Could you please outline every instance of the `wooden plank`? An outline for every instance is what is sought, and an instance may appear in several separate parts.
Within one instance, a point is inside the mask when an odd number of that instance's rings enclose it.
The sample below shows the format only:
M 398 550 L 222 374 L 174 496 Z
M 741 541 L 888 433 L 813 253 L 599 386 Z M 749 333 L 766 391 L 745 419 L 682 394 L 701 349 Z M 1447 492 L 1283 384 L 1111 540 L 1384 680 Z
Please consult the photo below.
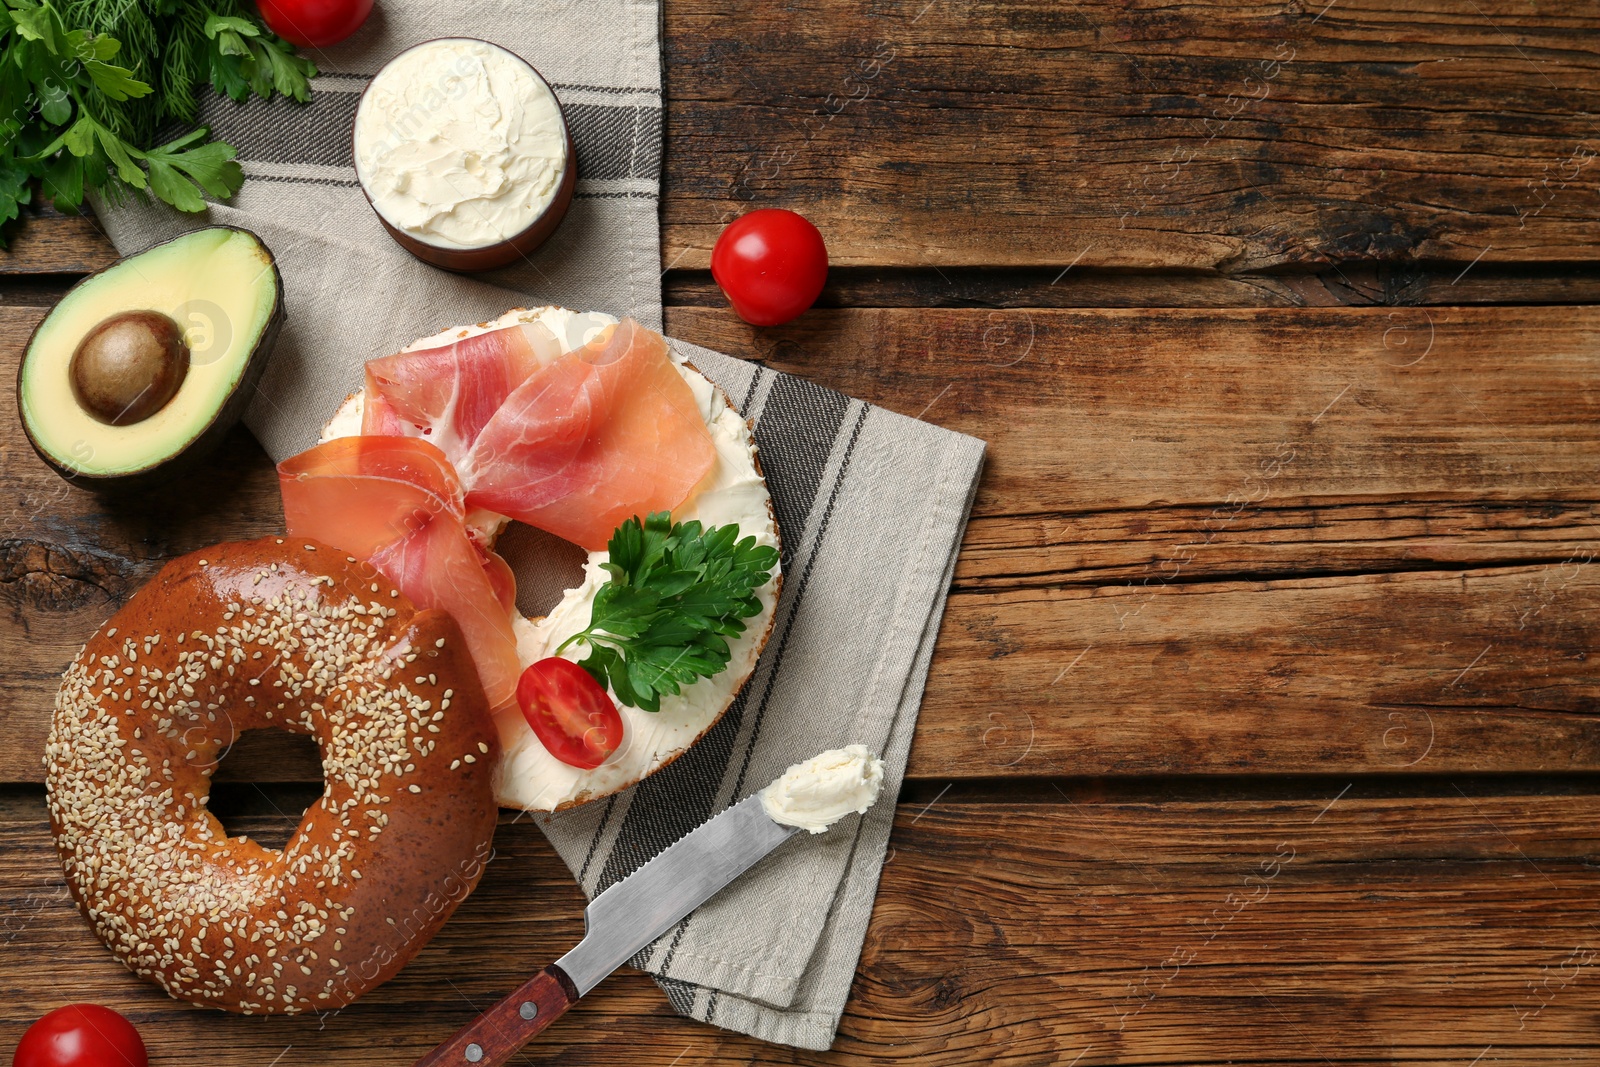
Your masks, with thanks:
M 1600 308 L 1465 308 L 1190 310 L 1119 309 L 1099 310 L 864 309 L 812 312 L 786 327 L 756 330 L 720 308 L 670 308 L 666 321 L 671 334 L 801 375 L 865 400 L 987 439 L 990 455 L 974 515 L 1041 518 L 1124 511 L 1126 533 L 1139 535 L 1139 510 L 1189 509 L 1194 532 L 1217 532 L 1263 504 L 1596 502 L 1593 474 L 1600 447 L 1600 377 L 1594 355 Z
M 777 205 L 802 209 L 824 230 L 836 264 L 913 267 L 1035 265 L 1198 269 L 1225 273 L 1331 262 L 1592 263 L 1600 246 L 1600 199 L 1595 180 L 1600 141 L 1586 117 L 1600 109 L 1600 20 L 1589 10 L 1533 10 L 1515 0 L 1485 0 L 1467 12 L 1446 0 L 1420 0 L 1400 8 L 1374 0 L 1290 6 L 1207 1 L 1185 5 L 1076 0 L 1043 10 L 1023 0 L 984 4 L 810 0 L 788 4 L 779 23 L 760 0 L 675 0 L 665 5 L 666 135 L 663 266 L 704 269 L 720 227 L 747 208 Z M 101 264 L 107 247 L 82 220 L 26 228 L 13 253 L 0 254 L 0 271 L 70 271 Z
M 1206 308 L 1471 305 L 1476 304 L 1600 304 L 1600 268 L 1590 264 L 1522 265 L 1479 264 L 1464 272 L 1457 264 L 1372 264 L 1348 261 L 1327 269 L 1265 272 L 1123 271 L 1076 267 L 1064 274 L 1060 268 L 860 267 L 834 266 L 818 307 L 1083 308 L 1133 307 Z M 50 213 L 26 219 L 8 251 L 0 251 L 0 275 L 8 279 L 0 303 L 50 306 L 75 276 L 113 263 L 117 253 L 92 221 Z M 708 271 L 673 268 L 663 271 L 664 301 L 669 306 L 725 307 L 726 301 Z
M 1600 681 L 1588 659 L 1600 642 L 1600 562 L 1256 582 L 1142 583 L 1095 589 L 1033 589 L 952 596 L 928 684 L 911 763 L 912 775 L 950 779 L 1004 775 L 1062 775 L 1516 771 L 1592 770 L 1600 766 L 1600 722 L 1594 716 Z
M 955 577 L 957 590 L 978 592 L 1020 588 L 1139 584 L 1149 579 L 1166 583 L 1248 575 L 1266 578 L 1308 574 L 1396 572 L 1428 567 L 1462 567 L 1512 561 L 1554 564 L 1600 556 L 1600 506 L 1586 501 L 1482 502 L 1275 503 L 1265 500 L 1232 516 L 1201 505 L 1050 514 L 978 516 L 971 521 Z
M 1455 306 L 1479 304 L 1600 304 L 1600 271 L 1586 264 L 1477 266 L 1465 271 L 1458 265 L 1348 263 L 1323 270 L 1282 270 L 1274 272 L 1123 271 L 1077 267 L 1065 272 L 1057 267 L 964 268 L 958 267 L 832 267 L 817 307 L 1046 308 L 1216 308 L 1362 306 Z M 665 305 L 725 308 L 727 301 L 708 270 L 672 269 L 662 274 Z
M 811 0 L 788 4 L 780 22 L 758 0 L 679 0 L 664 9 L 668 91 L 664 262 L 702 269 L 722 224 L 751 207 L 786 206 L 806 212 L 824 231 L 836 263 L 870 265 L 1056 265 L 1201 268 L 1222 271 L 1351 260 L 1592 261 L 1597 244 L 1596 133 L 1586 117 L 1600 105 L 1600 54 L 1594 13 L 1485 0 L 1468 9 L 1440 0 L 1394 5 L 1375 0 L 1303 5 L 1076 1 L 1040 8 L 1023 0 L 978 5 L 904 0 L 857 5 Z
M 1103 312 L 870 311 L 813 313 L 793 328 L 753 333 L 714 309 L 673 309 L 669 325 L 685 338 L 747 353 L 883 404 L 990 437 L 990 459 L 927 694 L 911 771 L 915 777 L 1367 770 L 1585 770 L 1597 765 L 1588 651 L 1596 642 L 1600 525 L 1592 476 L 1600 443 L 1592 346 L 1596 309 L 1443 309 L 1439 311 Z M 0 639 L 11 665 L 0 685 L 0 727 L 15 743 L 0 753 L 0 780 L 35 781 L 54 680 L 79 645 L 165 558 L 221 539 L 269 534 L 281 522 L 271 465 L 244 433 L 204 478 L 135 507 L 68 489 L 20 444 L 8 397 L 1 399 L 0 482 L 18 504 L 5 558 Z M 312 754 L 272 738 L 245 746 L 223 767 L 249 780 L 316 780 Z M 0 308 L 1 375 L 39 311 Z M 1396 367 L 1397 355 L 1426 351 L 1419 363 Z
M 73 275 L 86 273 L 102 268 L 115 260 L 116 252 L 92 215 L 66 216 L 49 209 L 27 211 L 19 222 L 7 227 L 7 248 L 0 251 L 0 275 Z
M 1592 907 L 1600 800 L 1593 796 L 1363 798 L 1360 786 L 1276 801 L 1105 803 L 1086 797 L 992 803 L 946 799 L 902 807 L 850 1004 L 834 1051 L 817 1055 L 763 1044 L 673 1016 L 661 994 L 641 975 L 626 971 L 596 990 L 529 1049 L 528 1061 L 578 1065 L 917 1064 L 1167 1064 L 1399 1063 L 1432 1064 L 1571 1062 L 1600 1054 L 1592 1019 L 1600 1004 Z M 245 1019 L 179 1005 L 127 973 L 99 945 L 64 896 L 37 794 L 12 799 L 0 825 L 0 906 L 7 944 L 0 956 L 0 1047 L 13 1043 L 28 1020 L 67 1000 L 104 1002 L 133 1017 L 161 1064 L 407 1064 L 579 937 L 582 901 L 564 869 L 529 821 L 503 821 L 482 887 L 398 978 L 334 1017 Z M 285 832 L 289 819 L 238 818 L 235 830 Z

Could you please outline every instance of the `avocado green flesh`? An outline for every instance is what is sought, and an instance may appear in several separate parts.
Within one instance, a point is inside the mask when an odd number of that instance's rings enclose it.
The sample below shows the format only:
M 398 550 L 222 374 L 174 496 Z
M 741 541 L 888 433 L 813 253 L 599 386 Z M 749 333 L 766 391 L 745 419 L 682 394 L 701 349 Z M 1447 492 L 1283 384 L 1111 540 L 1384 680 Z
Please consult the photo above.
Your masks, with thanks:
M 185 453 L 211 429 L 225 410 L 236 414 L 242 405 L 229 402 L 246 382 L 250 365 L 279 308 L 279 281 L 270 253 L 248 232 L 219 227 L 194 231 L 119 262 L 75 286 L 41 323 L 27 349 L 18 379 L 18 399 L 24 426 L 35 447 L 56 466 L 73 477 L 112 478 L 152 470 Z M 73 354 L 85 336 L 108 317 L 130 311 L 155 311 L 173 318 L 184 330 L 191 354 L 190 369 L 172 398 L 147 419 L 115 427 L 96 419 L 77 402 L 69 372 Z

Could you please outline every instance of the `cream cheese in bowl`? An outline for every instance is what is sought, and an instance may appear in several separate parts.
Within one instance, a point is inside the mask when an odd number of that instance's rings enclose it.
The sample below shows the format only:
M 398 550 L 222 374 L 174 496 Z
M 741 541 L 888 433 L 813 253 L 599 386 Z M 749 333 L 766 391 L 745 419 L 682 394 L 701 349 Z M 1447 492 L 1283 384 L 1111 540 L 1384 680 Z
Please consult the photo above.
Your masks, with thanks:
M 357 176 L 375 211 L 399 242 L 425 260 L 456 269 L 484 269 L 482 252 L 493 249 L 504 253 L 494 267 L 531 251 L 526 237 L 546 223 L 552 232 L 571 195 L 573 163 L 567 129 L 554 92 L 524 59 L 494 44 L 469 38 L 448 38 L 422 43 L 400 54 L 376 75 L 361 99 L 354 124 L 354 156 Z

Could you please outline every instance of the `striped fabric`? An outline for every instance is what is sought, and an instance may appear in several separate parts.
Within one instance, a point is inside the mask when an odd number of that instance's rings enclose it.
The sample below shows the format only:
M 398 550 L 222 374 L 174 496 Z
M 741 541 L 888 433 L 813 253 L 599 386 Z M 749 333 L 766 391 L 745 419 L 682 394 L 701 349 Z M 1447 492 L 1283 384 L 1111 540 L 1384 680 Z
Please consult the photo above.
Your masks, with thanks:
M 386 3 L 353 41 L 314 56 L 321 70 L 312 104 L 206 102 L 204 120 L 238 149 L 248 179 L 239 194 L 198 222 L 150 204 L 95 205 L 116 247 L 128 253 L 206 222 L 252 228 L 273 248 L 283 277 L 288 320 L 246 421 L 274 459 L 301 451 L 362 377 L 362 362 L 452 324 L 486 320 L 511 307 L 552 303 L 631 316 L 660 329 L 659 187 L 661 120 L 657 0 L 553 0 L 534 11 L 498 0 Z M 819 836 L 800 835 L 635 960 L 654 975 L 680 1013 L 773 1041 L 821 1050 L 831 1043 L 850 988 L 871 910 L 933 642 L 982 455 L 982 443 L 866 405 L 813 384 L 696 347 L 673 342 L 752 419 L 783 539 L 785 581 L 771 640 L 745 690 L 708 736 L 665 770 L 613 798 L 538 821 L 588 895 L 598 893 L 710 816 L 767 784 L 793 762 L 851 742 L 879 750 L 887 765 L 885 802 Z M 580 169 L 576 200 L 555 237 L 525 263 L 475 280 L 426 267 L 398 248 L 378 224 L 355 182 L 349 139 L 356 103 L 371 74 L 405 46 L 440 35 L 491 38 L 529 59 L 554 86 L 572 129 Z M 533 531 L 514 526 L 501 541 L 508 558 L 561 558 L 560 546 L 532 545 Z M 520 575 L 519 602 L 560 596 L 527 572 Z
M 204 98 L 200 119 L 217 137 L 237 147 L 249 180 L 358 188 L 350 133 L 359 99 L 371 79 L 367 76 L 324 73 L 315 80 L 313 100 L 304 106 L 279 98 L 241 108 L 213 93 Z M 575 196 L 582 199 L 630 198 L 656 201 L 661 157 L 661 107 L 659 91 L 556 83 L 551 86 L 560 98 L 579 163 L 579 188 Z

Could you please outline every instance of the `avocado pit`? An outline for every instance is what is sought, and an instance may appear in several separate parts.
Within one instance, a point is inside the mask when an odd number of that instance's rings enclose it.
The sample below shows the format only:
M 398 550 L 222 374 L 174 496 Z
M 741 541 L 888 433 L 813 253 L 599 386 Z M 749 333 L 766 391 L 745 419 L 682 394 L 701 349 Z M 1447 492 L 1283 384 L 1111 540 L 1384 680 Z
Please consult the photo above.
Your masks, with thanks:
M 181 328 L 171 317 L 156 311 L 139 310 L 113 314 L 91 329 L 76 348 L 69 369 L 73 395 L 84 410 L 99 422 L 122 427 L 143 421 L 163 408 L 181 387 L 190 366 L 190 352 Z

